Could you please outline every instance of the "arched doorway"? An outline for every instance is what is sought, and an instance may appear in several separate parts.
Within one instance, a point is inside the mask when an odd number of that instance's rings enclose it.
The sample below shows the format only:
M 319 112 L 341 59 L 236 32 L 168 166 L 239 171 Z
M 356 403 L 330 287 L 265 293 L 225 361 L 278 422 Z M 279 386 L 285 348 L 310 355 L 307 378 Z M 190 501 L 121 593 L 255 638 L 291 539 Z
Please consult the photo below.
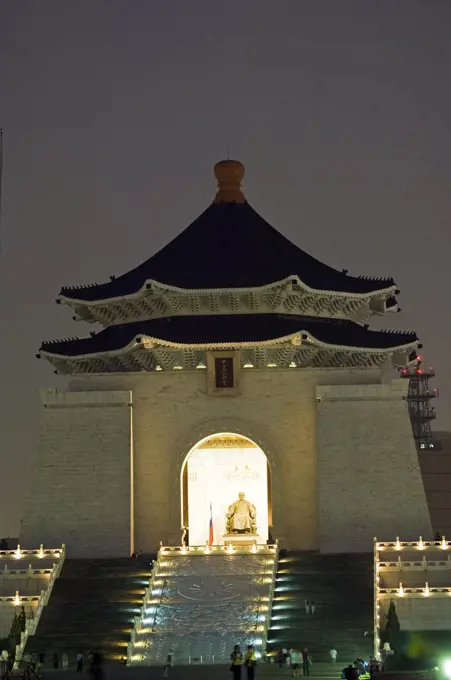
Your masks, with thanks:
M 225 531 L 226 513 L 229 505 L 237 499 L 239 492 L 244 492 L 246 499 L 256 506 L 258 535 L 265 543 L 268 538 L 268 529 L 272 523 L 271 470 L 264 452 L 255 442 L 241 435 L 226 433 L 218 433 L 202 440 L 195 445 L 188 454 L 183 464 L 181 474 L 181 503 L 182 525 L 189 528 L 189 545 L 204 545 L 209 539 L 211 518 L 213 530 L 213 544 L 222 544 Z

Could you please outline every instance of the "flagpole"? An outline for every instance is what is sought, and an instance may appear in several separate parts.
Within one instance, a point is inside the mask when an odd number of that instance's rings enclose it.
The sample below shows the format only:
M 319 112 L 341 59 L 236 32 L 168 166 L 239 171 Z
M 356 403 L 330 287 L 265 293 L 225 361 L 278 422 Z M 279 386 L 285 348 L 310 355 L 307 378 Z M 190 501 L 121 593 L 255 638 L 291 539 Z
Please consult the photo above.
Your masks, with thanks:
M 4 129 L 0 128 L 0 253 L 1 251 L 1 232 L 2 212 L 2 185 L 3 163 L 3 130 Z
M 214 542 L 213 521 L 213 520 L 212 504 L 210 500 L 210 509 L 209 530 L 209 546 L 212 546 Z

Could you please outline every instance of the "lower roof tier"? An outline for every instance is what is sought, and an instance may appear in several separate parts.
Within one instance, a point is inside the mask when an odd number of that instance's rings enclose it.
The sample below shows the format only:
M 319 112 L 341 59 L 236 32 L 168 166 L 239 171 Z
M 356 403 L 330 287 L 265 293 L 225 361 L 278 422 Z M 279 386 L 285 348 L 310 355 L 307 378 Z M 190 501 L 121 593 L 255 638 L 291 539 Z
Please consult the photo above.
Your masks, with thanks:
M 208 351 L 228 349 L 240 350 L 243 365 L 291 367 L 319 366 L 378 365 L 390 360 L 397 366 L 406 366 L 420 347 L 416 332 L 372 331 L 366 327 L 347 320 L 334 320 L 311 317 L 272 314 L 250 315 L 180 316 L 152 319 L 147 321 L 111 326 L 85 339 L 72 339 L 43 342 L 38 357 L 47 358 L 61 373 L 138 371 L 205 367 L 204 354 Z

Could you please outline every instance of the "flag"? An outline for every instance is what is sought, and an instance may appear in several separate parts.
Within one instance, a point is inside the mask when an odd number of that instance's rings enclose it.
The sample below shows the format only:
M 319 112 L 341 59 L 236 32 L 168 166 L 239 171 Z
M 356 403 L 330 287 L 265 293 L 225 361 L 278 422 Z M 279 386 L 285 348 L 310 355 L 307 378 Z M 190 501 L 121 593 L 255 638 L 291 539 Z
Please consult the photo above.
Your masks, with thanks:
M 210 501 L 210 511 L 209 530 L 209 546 L 212 546 L 214 538 L 213 533 L 213 522 L 212 505 Z

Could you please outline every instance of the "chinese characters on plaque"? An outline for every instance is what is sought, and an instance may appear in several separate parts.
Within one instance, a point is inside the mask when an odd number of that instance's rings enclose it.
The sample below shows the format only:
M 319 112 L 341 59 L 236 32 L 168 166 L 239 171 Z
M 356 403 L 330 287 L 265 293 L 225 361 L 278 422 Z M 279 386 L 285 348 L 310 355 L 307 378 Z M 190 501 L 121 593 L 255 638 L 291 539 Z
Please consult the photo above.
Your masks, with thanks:
M 239 383 L 240 361 L 239 352 L 233 351 L 220 351 L 216 352 L 207 352 L 207 364 L 208 388 L 209 394 L 220 396 L 233 396 L 239 394 Z
M 233 357 L 215 357 L 215 385 L 217 389 L 227 388 L 229 389 L 234 387 L 234 364 Z

